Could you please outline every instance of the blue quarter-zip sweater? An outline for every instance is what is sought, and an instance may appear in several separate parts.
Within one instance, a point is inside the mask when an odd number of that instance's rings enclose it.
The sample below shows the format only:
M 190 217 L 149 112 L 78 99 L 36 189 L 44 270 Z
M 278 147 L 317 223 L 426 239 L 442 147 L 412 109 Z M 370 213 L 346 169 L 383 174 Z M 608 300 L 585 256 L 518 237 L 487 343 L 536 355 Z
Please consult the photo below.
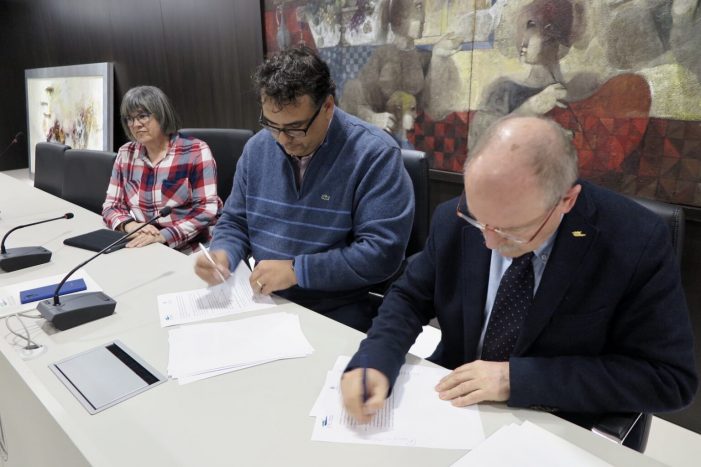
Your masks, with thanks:
M 373 284 L 386 280 L 400 267 L 412 226 L 414 210 L 413 190 L 410 179 L 404 168 L 399 148 L 390 135 L 336 107 L 325 139 L 311 160 L 298 189 L 296 184 L 293 163 L 268 131 L 260 131 L 249 140 L 237 165 L 232 192 L 215 227 L 210 249 L 226 251 L 231 269 L 250 253 L 258 261 L 268 259 L 294 259 L 298 286 L 276 293 L 291 300 L 318 310 L 313 304 L 322 301 L 339 305 L 357 299 Z

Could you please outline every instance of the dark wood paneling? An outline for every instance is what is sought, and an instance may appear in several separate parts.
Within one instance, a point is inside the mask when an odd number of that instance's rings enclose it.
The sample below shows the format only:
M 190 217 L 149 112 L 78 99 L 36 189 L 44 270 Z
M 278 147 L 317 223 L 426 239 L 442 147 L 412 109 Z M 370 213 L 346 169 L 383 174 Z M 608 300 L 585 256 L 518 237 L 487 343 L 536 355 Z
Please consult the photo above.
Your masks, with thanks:
M 251 91 L 250 76 L 263 57 L 261 6 L 258 1 L 204 0 L 196 2 L 184 0 L 0 0 L 0 61 L 3 65 L 0 75 L 0 152 L 18 131 L 26 132 L 24 69 L 110 61 L 115 65 L 115 149 L 127 140 L 118 123 L 118 106 L 124 93 L 133 86 L 147 84 L 158 86 L 172 99 L 184 127 L 225 127 L 257 129 L 258 106 Z M 0 170 L 27 167 L 27 138 L 0 159 Z

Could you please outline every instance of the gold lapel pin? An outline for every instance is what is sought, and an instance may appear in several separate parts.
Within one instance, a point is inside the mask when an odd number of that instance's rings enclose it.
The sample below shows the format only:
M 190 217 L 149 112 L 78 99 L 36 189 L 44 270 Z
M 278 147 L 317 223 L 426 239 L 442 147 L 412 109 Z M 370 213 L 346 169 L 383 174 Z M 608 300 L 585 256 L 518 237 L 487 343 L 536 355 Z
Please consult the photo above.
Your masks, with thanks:
M 586 237 L 586 233 L 585 233 L 581 231 L 577 230 L 576 231 L 572 231 L 572 236 L 578 238 Z

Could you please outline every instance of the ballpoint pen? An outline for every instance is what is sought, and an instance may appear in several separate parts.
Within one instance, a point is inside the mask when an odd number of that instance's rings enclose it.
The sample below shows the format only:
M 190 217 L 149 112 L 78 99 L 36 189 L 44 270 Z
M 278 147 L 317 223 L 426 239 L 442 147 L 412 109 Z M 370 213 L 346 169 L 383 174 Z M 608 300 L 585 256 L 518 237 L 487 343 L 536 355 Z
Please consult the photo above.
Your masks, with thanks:
M 203 252 L 205 256 L 208 260 L 214 267 L 222 282 L 226 282 L 226 280 L 223 275 L 219 270 L 217 265 L 211 256 L 206 248 L 200 243 L 199 242 L 199 247 Z
M 364 405 L 367 401 L 369 397 L 367 385 L 367 359 L 366 355 L 362 355 L 363 367 L 362 379 L 363 393 L 363 403 Z

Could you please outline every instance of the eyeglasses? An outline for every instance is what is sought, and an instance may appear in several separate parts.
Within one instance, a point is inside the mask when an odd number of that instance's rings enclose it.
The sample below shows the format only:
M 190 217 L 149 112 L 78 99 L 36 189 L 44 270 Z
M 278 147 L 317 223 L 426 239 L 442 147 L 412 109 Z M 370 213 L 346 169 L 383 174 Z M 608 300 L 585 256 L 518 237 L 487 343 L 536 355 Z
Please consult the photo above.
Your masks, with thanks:
M 461 206 L 465 206 L 465 197 L 464 192 L 458 203 L 456 212 L 457 216 L 464 220 L 471 225 L 480 230 L 483 234 L 488 230 L 492 231 L 504 239 L 517 244 L 528 244 L 534 240 L 542 230 L 554 212 L 560 201 L 560 198 L 549 211 L 546 217 L 532 236 L 527 239 L 521 237 L 507 232 L 502 229 L 488 226 L 479 222 L 461 210 Z
M 310 119 L 305 128 L 279 128 L 272 125 L 263 116 L 262 109 L 259 118 L 259 124 L 264 128 L 271 132 L 272 135 L 277 138 L 281 132 L 290 138 L 302 138 L 306 136 L 310 128 L 323 107 L 323 102 Z
M 152 113 L 140 113 L 134 116 L 127 116 L 123 117 L 123 121 L 124 120 L 128 126 L 133 126 L 137 122 L 142 125 L 144 125 L 150 120 Z

